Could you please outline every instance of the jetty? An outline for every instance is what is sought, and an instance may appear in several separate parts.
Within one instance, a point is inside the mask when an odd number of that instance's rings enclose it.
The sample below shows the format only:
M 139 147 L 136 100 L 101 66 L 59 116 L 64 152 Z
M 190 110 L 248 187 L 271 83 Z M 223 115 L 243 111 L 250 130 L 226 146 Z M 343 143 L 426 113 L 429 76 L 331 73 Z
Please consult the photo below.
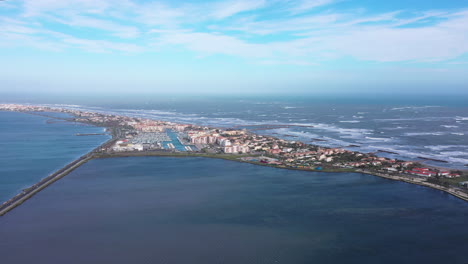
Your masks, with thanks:
M 385 150 L 380 150 L 379 148 L 378 152 L 386 153 L 399 155 L 399 153 L 391 151 Z
M 0 205 L 0 216 L 4 215 L 30 198 L 39 192 L 70 173 L 71 172 L 85 163 L 94 158 L 94 154 L 100 152 L 104 148 L 108 147 L 115 143 L 116 139 L 114 138 L 107 141 L 99 146 L 88 153 L 69 163 L 65 166 L 57 171 L 46 177 L 41 180 L 37 183 L 28 188 L 24 189 L 23 191 L 7 201 Z
M 448 161 L 438 159 L 426 157 L 418 156 L 417 158 L 424 160 L 435 161 L 435 162 L 448 163 Z
M 106 133 L 78 133 L 74 135 L 77 136 L 86 136 L 101 135 L 109 135 Z

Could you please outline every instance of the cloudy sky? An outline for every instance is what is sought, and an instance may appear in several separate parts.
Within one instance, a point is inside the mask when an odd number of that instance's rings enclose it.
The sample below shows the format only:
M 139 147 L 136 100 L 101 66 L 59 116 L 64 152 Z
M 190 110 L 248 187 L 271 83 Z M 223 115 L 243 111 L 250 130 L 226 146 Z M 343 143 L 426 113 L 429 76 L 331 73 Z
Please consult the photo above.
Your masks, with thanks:
M 379 1 L 371 0 L 226 0 L 204 1 L 82 0 L 0 0 L 0 92 L 94 92 L 215 93 L 256 93 L 391 92 L 468 92 L 468 0 L 446 0 L 442 1 L 410 0 Z

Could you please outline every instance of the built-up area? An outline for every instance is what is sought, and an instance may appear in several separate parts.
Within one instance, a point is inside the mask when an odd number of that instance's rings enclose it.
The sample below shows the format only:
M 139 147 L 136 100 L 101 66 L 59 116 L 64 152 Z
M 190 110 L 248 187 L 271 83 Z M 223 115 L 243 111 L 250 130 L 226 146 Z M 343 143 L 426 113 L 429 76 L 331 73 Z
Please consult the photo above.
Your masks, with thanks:
M 213 155 L 238 155 L 238 160 L 248 162 L 284 168 L 324 171 L 363 171 L 412 178 L 425 179 L 436 184 L 446 184 L 454 183 L 459 187 L 468 187 L 467 175 L 466 171 L 444 169 L 425 166 L 415 161 L 406 161 L 377 156 L 372 153 L 364 153 L 338 148 L 326 148 L 297 141 L 292 141 L 265 135 L 255 134 L 244 129 L 235 129 L 217 128 L 153 120 L 149 119 L 62 108 L 11 104 L 0 105 L 0 110 L 27 112 L 36 114 L 46 112 L 60 112 L 70 114 L 70 121 L 87 123 L 107 128 L 114 135 L 115 143 L 102 151 L 109 153 L 134 152 L 152 152 L 156 151 L 202 153 Z M 459 179 L 455 181 L 441 181 L 441 179 Z

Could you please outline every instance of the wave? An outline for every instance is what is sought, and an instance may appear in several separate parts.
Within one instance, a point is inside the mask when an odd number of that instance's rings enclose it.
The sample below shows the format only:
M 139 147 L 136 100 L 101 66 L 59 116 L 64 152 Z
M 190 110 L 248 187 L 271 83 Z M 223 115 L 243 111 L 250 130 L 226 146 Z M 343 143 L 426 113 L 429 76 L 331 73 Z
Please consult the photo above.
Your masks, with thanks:
M 393 140 L 393 138 L 380 138 L 370 137 L 366 136 L 365 139 L 367 139 L 371 141 L 379 141 L 388 142 Z
M 449 149 L 458 148 L 468 148 L 468 145 L 431 145 L 427 146 L 424 146 L 424 148 L 427 148 L 433 151 L 440 151 Z
M 405 136 L 438 136 L 445 135 L 448 133 L 442 132 L 410 132 L 402 134 Z
M 421 121 L 425 122 L 442 121 L 453 121 L 453 117 L 417 117 L 413 118 L 380 118 L 374 119 L 374 121 L 379 122 L 383 122 L 408 121 Z
M 461 156 L 468 157 L 468 152 L 464 151 L 443 151 L 445 152 L 440 152 L 440 155 L 446 155 L 452 157 L 456 157 Z
M 350 120 L 346 121 L 347 120 L 343 121 L 338 121 L 341 123 L 360 123 L 360 121 L 358 120 Z
M 287 106 L 281 107 L 284 109 L 295 109 L 300 107 Z
M 441 127 L 450 128 L 457 128 L 460 126 L 452 125 L 441 125 Z
M 390 111 L 405 110 L 415 110 L 429 108 L 436 108 L 441 106 L 407 106 L 405 107 L 399 107 L 391 108 Z
M 309 132 L 299 131 L 295 131 L 289 128 L 280 128 L 276 129 L 269 130 L 271 131 L 278 134 L 288 135 L 299 136 L 297 137 L 308 138 L 315 138 L 320 137 L 317 135 Z
M 407 127 L 397 126 L 395 127 L 383 127 L 379 129 L 388 130 L 396 130 L 407 129 Z
M 464 164 L 468 164 L 468 153 L 465 151 L 455 150 L 457 149 L 446 151 L 440 152 L 440 150 L 458 148 L 458 149 L 468 147 L 468 146 L 448 145 L 444 145 L 426 146 L 430 152 L 425 151 L 421 149 L 416 149 L 412 148 L 408 149 L 408 146 L 400 145 L 374 145 L 370 144 L 368 145 L 361 145 L 360 151 L 367 152 L 376 152 L 379 150 L 383 150 L 398 153 L 397 157 L 400 157 L 404 159 L 415 160 L 419 160 L 418 156 L 419 157 L 423 156 L 424 157 L 449 161 L 451 163 L 448 165 L 454 165 L 463 166 Z M 390 156 L 395 157 L 393 154 Z M 384 156 L 388 156 L 385 153 Z

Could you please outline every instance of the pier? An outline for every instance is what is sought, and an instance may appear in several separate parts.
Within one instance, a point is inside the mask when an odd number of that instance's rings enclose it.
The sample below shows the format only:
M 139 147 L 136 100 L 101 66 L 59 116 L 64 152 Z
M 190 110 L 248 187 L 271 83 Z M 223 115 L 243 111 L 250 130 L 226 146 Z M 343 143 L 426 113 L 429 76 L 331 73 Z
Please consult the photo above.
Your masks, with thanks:
M 108 147 L 114 143 L 117 139 L 110 139 L 88 153 L 69 163 L 67 165 L 43 179 L 38 182 L 30 187 L 23 190 L 23 191 L 7 201 L 0 205 L 0 216 L 4 215 L 30 198 L 53 183 L 62 178 L 74 170 L 90 160 L 93 159 L 95 153 L 100 152 L 102 148 Z

